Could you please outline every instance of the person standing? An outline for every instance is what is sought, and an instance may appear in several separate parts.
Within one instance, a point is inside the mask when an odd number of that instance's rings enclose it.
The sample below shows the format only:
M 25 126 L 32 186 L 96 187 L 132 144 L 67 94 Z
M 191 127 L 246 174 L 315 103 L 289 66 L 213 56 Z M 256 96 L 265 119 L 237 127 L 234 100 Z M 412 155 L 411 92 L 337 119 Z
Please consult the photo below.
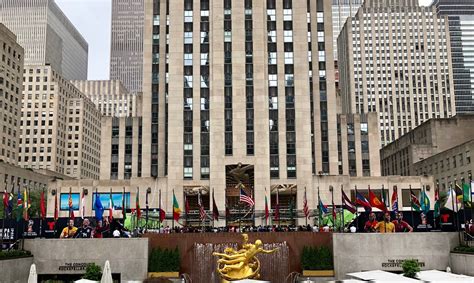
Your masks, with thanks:
M 390 212 L 386 212 L 384 215 L 384 220 L 377 223 L 376 227 L 375 225 L 375 230 L 380 233 L 394 233 L 395 231 L 395 225 L 390 221 L 391 215 L 390 217 Z
M 378 223 L 376 219 L 375 213 L 371 212 L 369 215 L 369 220 L 367 221 L 366 222 L 364 226 L 364 231 L 370 233 L 376 232 L 376 231 L 375 227 Z
M 90 224 L 89 219 L 85 218 L 82 225 L 77 231 L 74 237 L 75 238 L 91 238 L 92 236 L 92 232 L 93 230 L 91 226 L 90 228 Z
M 70 219 L 68 223 L 68 226 L 63 229 L 61 233 L 60 238 L 73 238 L 75 235 L 77 231 L 77 227 L 74 226 L 74 220 L 72 219 Z
M 413 232 L 413 228 L 407 222 L 403 220 L 403 216 L 402 212 L 398 212 L 396 215 L 396 217 L 397 219 L 391 222 L 395 225 L 395 232 Z

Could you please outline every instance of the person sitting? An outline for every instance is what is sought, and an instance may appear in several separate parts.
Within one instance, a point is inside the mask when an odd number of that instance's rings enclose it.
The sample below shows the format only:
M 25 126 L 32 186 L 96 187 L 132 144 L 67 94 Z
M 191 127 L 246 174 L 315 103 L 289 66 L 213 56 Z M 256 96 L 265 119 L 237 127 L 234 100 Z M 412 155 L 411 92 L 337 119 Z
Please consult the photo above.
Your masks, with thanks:
M 60 238 L 73 238 L 77 231 L 77 227 L 74 226 L 74 220 L 72 219 L 70 219 L 68 223 L 68 226 L 63 229 L 61 233 Z
M 413 232 L 413 228 L 407 222 L 403 220 L 403 214 L 402 212 L 398 212 L 396 215 L 396 217 L 397 219 L 391 222 L 395 225 L 395 232 Z
M 386 212 L 384 215 L 384 220 L 377 223 L 376 227 L 375 225 L 375 230 L 380 233 L 391 233 L 395 232 L 395 226 L 390 220 L 390 212 Z
M 93 230 L 91 226 L 90 228 L 90 223 L 89 219 L 85 218 L 83 221 L 82 225 L 77 231 L 74 237 L 75 238 L 91 238 L 92 236 L 92 232 Z
M 378 222 L 377 222 L 376 218 L 375 213 L 371 212 L 369 215 L 369 220 L 367 221 L 366 222 L 364 226 L 364 231 L 370 233 L 376 232 L 375 226 L 376 226 Z

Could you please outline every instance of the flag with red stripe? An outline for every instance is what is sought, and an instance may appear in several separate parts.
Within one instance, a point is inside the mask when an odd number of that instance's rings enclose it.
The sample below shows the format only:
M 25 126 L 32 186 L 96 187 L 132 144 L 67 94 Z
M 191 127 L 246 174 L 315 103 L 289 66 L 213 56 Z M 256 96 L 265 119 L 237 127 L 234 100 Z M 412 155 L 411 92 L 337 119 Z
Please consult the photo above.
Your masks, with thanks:
M 308 218 L 309 216 L 309 210 L 307 198 L 306 187 L 305 189 L 303 203 L 303 209 L 305 217 Z
M 239 199 L 241 203 L 242 202 L 247 203 L 251 207 L 255 205 L 255 203 L 253 199 L 245 193 L 245 192 L 241 186 L 240 191 L 240 195 Z

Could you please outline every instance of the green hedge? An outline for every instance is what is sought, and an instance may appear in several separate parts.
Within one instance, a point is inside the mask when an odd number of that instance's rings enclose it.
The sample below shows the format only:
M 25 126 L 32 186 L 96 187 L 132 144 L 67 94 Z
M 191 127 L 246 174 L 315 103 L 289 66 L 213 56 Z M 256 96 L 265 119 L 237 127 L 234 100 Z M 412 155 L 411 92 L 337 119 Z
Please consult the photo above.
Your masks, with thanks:
M 454 247 L 454 252 L 463 253 L 474 254 L 474 247 L 464 246 L 459 246 L 455 248 Z
M 0 260 L 10 259 L 27 257 L 33 256 L 31 254 L 31 252 L 23 250 L 14 250 L 10 251 L 0 251 Z
M 333 270 L 333 256 L 331 250 L 327 247 L 324 246 L 320 247 L 313 247 L 305 246 L 302 251 L 301 260 L 302 270 Z
M 180 256 L 178 248 L 173 249 L 165 249 L 157 248 L 152 250 L 149 259 L 149 272 L 179 272 L 180 266 Z

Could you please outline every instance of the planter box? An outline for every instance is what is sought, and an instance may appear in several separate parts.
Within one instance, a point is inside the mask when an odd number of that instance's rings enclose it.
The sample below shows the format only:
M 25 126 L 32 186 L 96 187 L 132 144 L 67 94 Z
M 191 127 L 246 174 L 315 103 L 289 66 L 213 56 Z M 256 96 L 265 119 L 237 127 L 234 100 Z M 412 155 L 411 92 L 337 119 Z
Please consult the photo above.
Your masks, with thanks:
M 148 272 L 148 278 L 157 278 L 161 277 L 168 278 L 179 278 L 179 272 Z
M 334 270 L 303 270 L 303 276 L 312 277 L 334 277 L 335 273 L 334 274 Z

